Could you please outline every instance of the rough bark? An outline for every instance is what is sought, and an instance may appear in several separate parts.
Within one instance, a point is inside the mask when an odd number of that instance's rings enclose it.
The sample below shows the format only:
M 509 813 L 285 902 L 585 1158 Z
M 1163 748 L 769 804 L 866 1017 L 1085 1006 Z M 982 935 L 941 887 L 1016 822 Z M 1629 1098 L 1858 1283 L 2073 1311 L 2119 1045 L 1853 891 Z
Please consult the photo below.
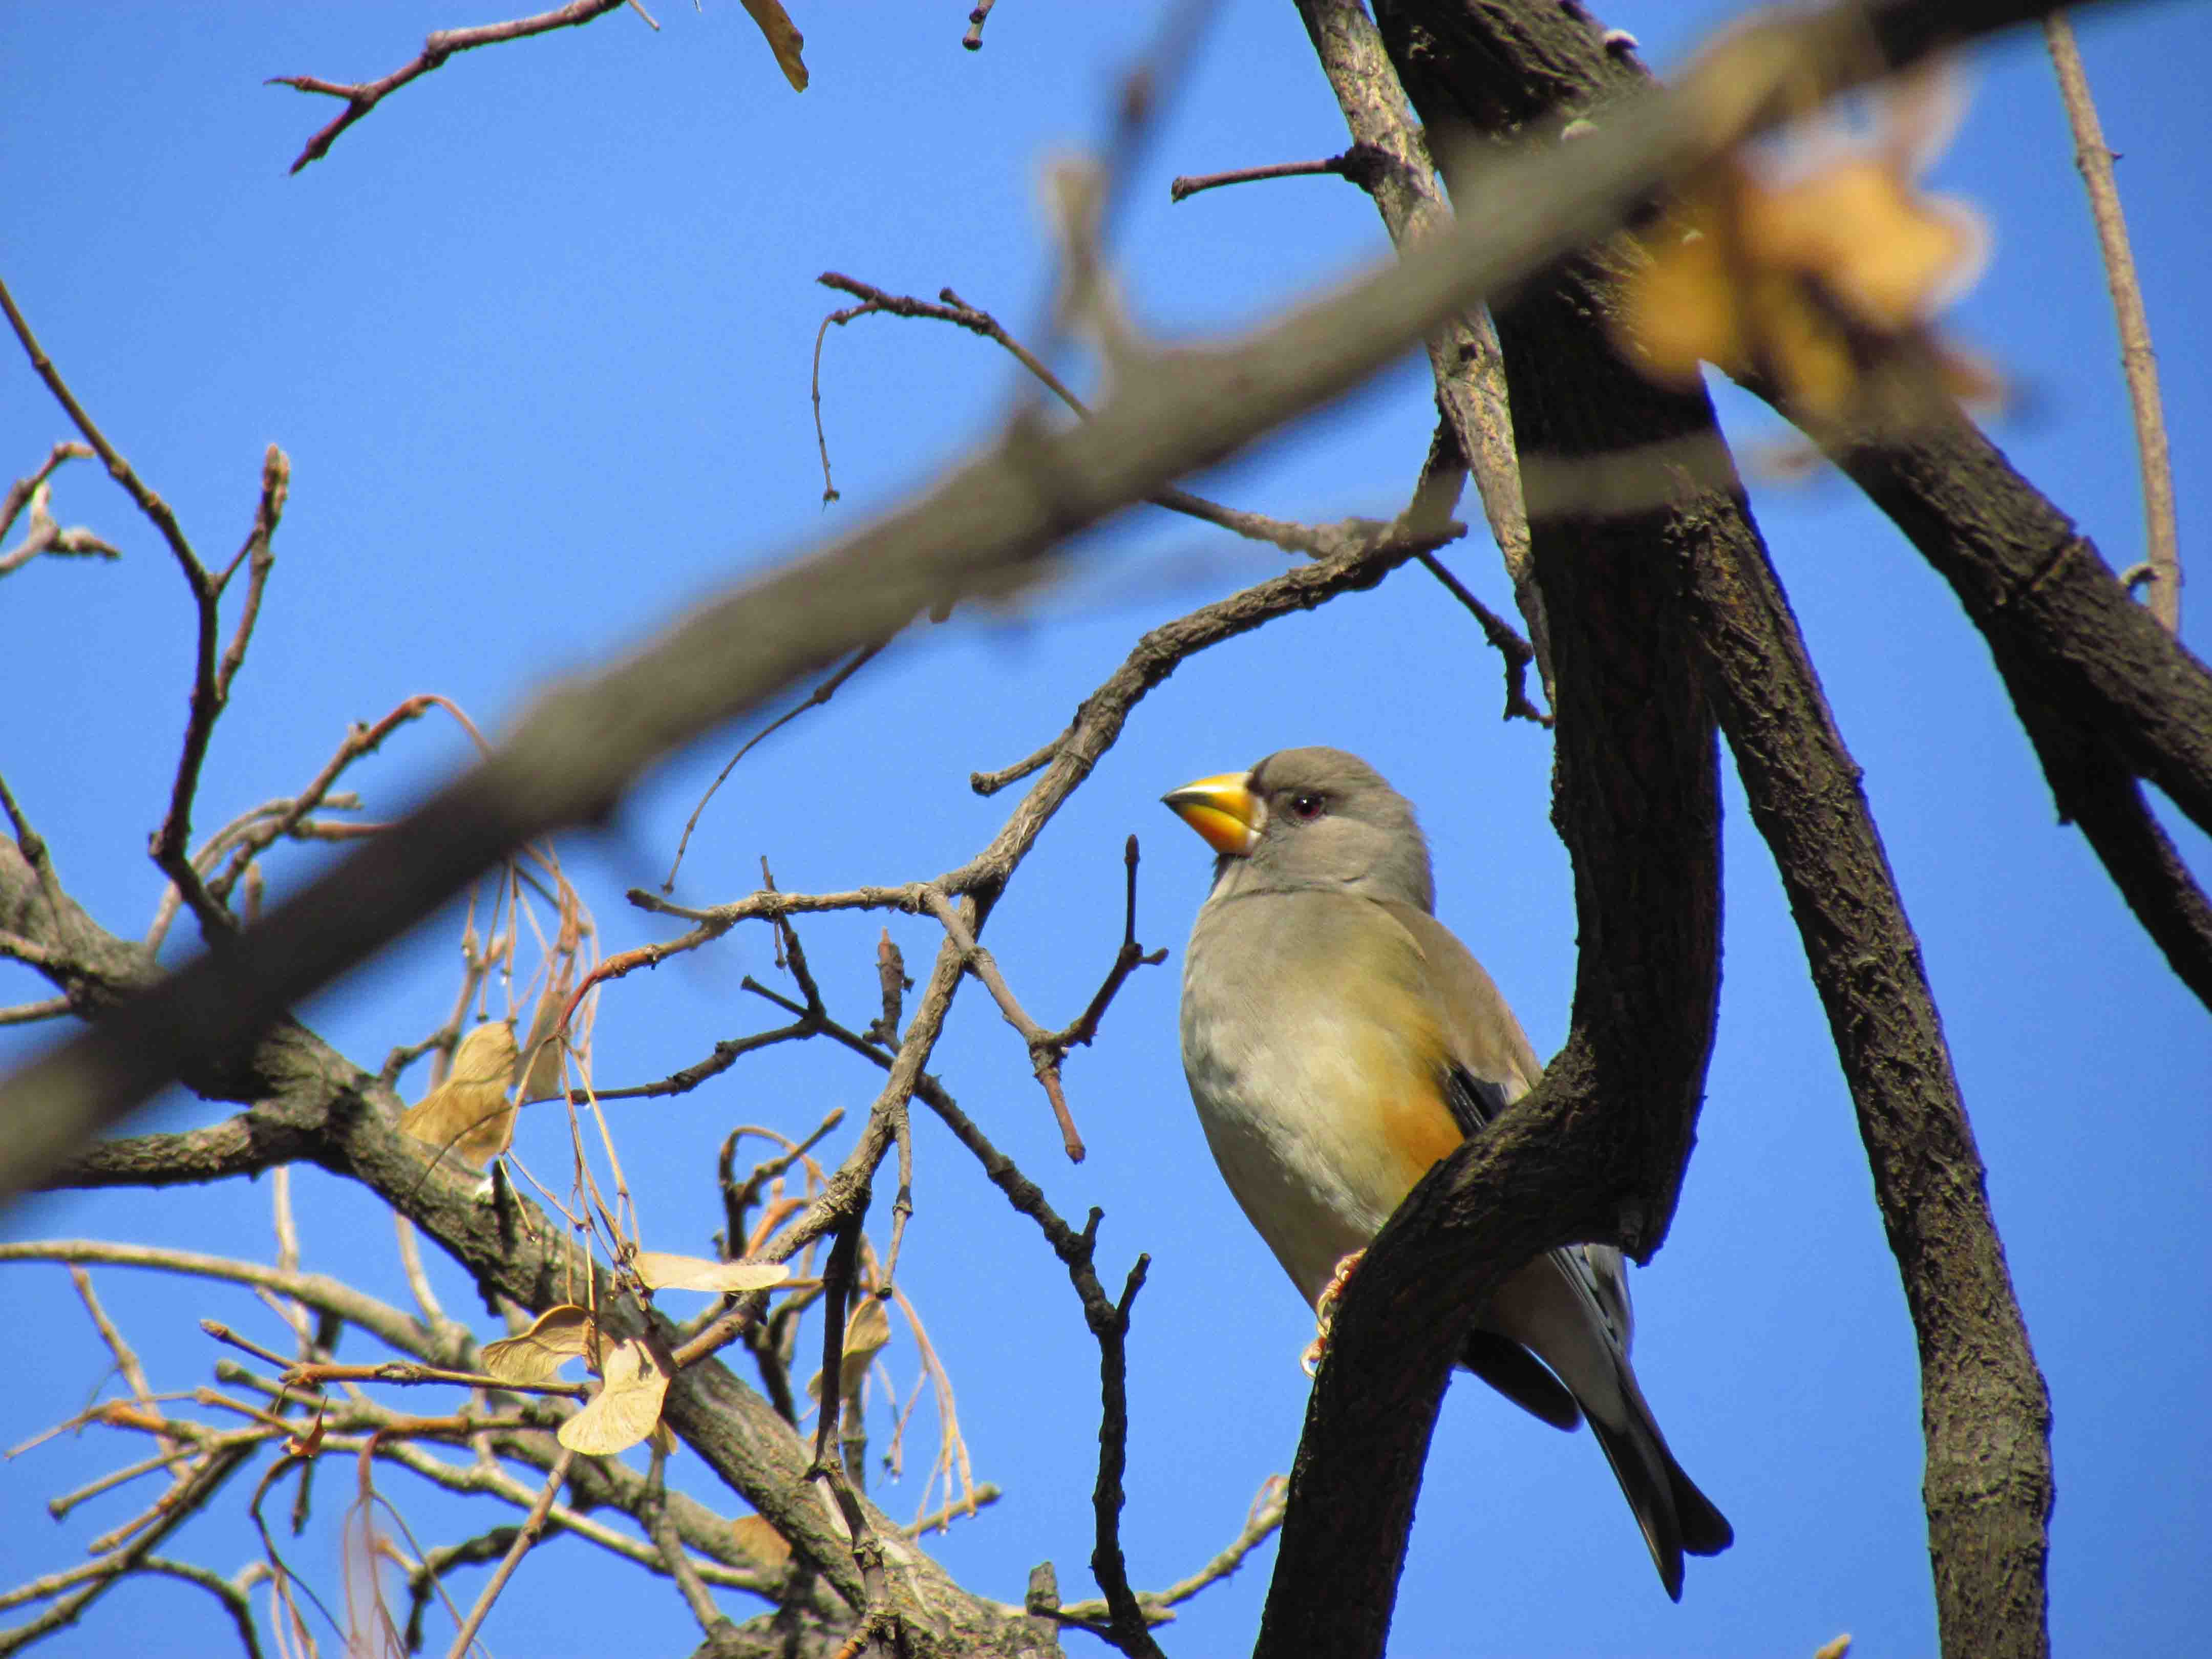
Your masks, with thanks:
M 1924 1486 L 1940 1624 L 1947 1653 L 2039 1655 L 2047 1650 L 2045 1578 L 2051 1486 L 2048 1401 L 2009 1280 L 1976 1151 L 1918 951 L 1851 763 L 1739 489 L 1704 534 L 1668 537 L 1663 544 L 1686 586 L 1701 659 L 1758 827 L 1776 857 L 1844 1066 L 1920 1346 L 1927 1459 Z M 1401 0 L 1378 10 L 1416 109 L 1433 128 L 1461 123 L 1493 138 L 1597 107 L 1644 78 L 1622 54 L 1607 50 L 1598 23 L 1555 5 L 1513 0 L 1424 4 Z M 1700 476 L 1727 470 L 1726 452 L 1702 395 L 1696 412 L 1668 410 L 1609 343 L 1623 264 L 1592 255 L 1571 260 L 1499 316 L 1516 420 L 1528 395 L 1614 418 L 1610 443 L 1550 443 L 1565 459 L 1627 453 L 1695 458 Z
M 2212 833 L 2212 673 L 2127 592 L 2093 543 L 1962 415 L 1954 411 L 1908 433 L 1881 435 L 1836 449 L 1832 456 L 1947 580 L 1984 636 L 2040 761 L 2062 817 L 2080 827 L 2133 911 L 2183 981 L 2212 1008 L 2212 908 L 2146 804 L 2137 778 L 2154 782 L 2200 827 Z
M 1550 1247 L 1576 1240 L 1615 1241 L 1642 1260 L 1664 1238 L 1692 1139 L 1717 1012 L 1719 923 L 1717 778 L 1712 721 L 1697 680 L 1681 572 L 1660 550 L 1702 543 L 1739 512 L 1725 494 L 1692 489 L 1634 514 L 1530 513 L 1531 552 L 1551 632 L 1557 713 L 1554 819 L 1573 859 L 1580 944 L 1571 1035 L 1537 1090 L 1419 1188 L 1376 1242 L 1342 1306 L 1309 1411 L 1257 1653 L 1358 1656 L 1381 1652 L 1437 1406 L 1472 1310 L 1497 1274 Z M 1626 398 L 1591 399 L 1560 362 L 1534 362 L 1517 343 L 1554 291 L 1541 279 L 1498 316 L 1519 453 L 1591 458 L 1705 421 L 1703 399 L 1669 395 L 1639 381 Z

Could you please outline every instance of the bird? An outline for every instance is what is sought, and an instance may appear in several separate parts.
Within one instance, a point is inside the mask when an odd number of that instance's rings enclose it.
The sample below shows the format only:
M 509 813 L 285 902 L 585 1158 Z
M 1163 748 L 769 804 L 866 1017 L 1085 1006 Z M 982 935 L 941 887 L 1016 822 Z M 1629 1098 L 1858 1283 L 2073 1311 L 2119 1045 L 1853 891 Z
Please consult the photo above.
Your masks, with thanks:
M 1274 752 L 1244 772 L 1210 775 L 1168 792 L 1162 800 L 1218 854 L 1212 890 L 1198 912 L 1187 952 L 1180 1010 L 1181 1048 L 1189 1088 L 1208 1146 L 1232 1194 L 1323 1324 L 1350 1267 L 1422 1175 L 1537 1082 L 1543 1066 L 1497 986 L 1462 942 L 1437 920 L 1430 852 L 1410 803 L 1364 761 L 1340 749 L 1306 746 Z M 1732 1526 L 1682 1470 L 1668 1447 L 1629 1361 L 1633 1322 L 1624 1261 L 1613 1247 L 1582 1244 L 1555 1249 L 1509 1274 L 1486 1298 L 1459 1363 L 1544 1422 L 1569 1431 L 1586 1419 L 1620 1485 L 1670 1599 L 1680 1601 L 1684 1554 L 1715 1555 L 1732 1544 Z

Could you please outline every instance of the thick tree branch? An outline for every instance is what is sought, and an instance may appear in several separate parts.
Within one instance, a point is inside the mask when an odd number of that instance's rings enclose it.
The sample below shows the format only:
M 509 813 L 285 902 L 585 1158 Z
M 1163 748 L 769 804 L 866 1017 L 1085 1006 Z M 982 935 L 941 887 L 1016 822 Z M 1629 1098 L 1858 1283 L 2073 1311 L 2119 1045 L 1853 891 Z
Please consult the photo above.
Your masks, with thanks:
M 1354 142 L 1353 152 L 1370 161 L 1352 178 L 1369 192 L 1401 252 L 1447 230 L 1452 218 L 1423 137 L 1407 117 L 1404 90 L 1362 0 L 1299 0 L 1299 11 Z M 1543 599 L 1530 558 L 1528 529 L 1504 372 L 1494 328 L 1484 309 L 1473 306 L 1429 337 L 1427 345 L 1439 411 L 1469 469 L 1526 625 L 1547 703 L 1557 702 Z
M 2139 775 L 2160 787 L 2197 826 L 2212 834 L 2212 672 L 2128 594 L 2094 545 L 2061 510 L 2016 472 L 1992 441 L 1954 411 L 1902 438 L 1868 435 L 1835 454 L 1838 465 L 1894 521 L 1950 585 L 1986 639 L 2018 702 L 2022 688 L 2077 720 Z
M 1921 1346 L 1931 1555 L 1947 1651 L 2037 1656 L 2046 1650 L 2045 1568 L 2051 1495 L 2048 1406 L 1987 1202 L 1984 1177 L 1918 951 L 1858 781 L 1739 489 L 1723 477 L 1729 497 L 1706 534 L 1662 538 L 1678 562 L 1709 678 L 1758 825 L 1777 858 L 1856 1108 L 1884 1218 Z M 1432 125 L 1466 121 L 1490 135 L 1533 119 L 1554 119 L 1633 90 L 1642 76 L 1608 48 L 1595 22 L 1531 0 L 1423 7 L 1401 0 L 1382 13 L 1386 36 L 1407 73 L 1416 107 Z M 1539 396 L 1632 417 L 1612 434 L 1611 448 L 1708 447 L 1724 472 L 1727 453 L 1701 394 L 1668 419 L 1611 342 L 1625 269 L 1584 255 L 1519 301 L 1500 322 L 1517 415 L 1528 386 Z M 1571 441 L 1557 452 L 1602 457 L 1607 445 Z

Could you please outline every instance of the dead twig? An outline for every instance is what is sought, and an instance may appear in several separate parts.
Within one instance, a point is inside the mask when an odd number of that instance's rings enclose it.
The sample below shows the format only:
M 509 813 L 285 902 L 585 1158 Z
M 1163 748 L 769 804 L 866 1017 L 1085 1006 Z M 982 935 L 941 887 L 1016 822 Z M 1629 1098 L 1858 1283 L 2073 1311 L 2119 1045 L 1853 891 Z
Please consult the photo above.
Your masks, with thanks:
M 2154 352 L 2112 166 L 2118 158 L 2106 144 L 2071 27 L 2063 11 L 2052 11 L 2043 19 L 2043 30 L 2074 137 L 2075 162 L 2087 190 L 2114 307 L 2137 443 L 2145 517 L 2145 559 L 2123 579 L 2148 583 L 2149 609 L 2171 635 L 2179 632 L 2181 580 L 2173 481 Z
M 512 1543 L 459 1629 L 448 1651 L 448 1659 L 465 1659 L 483 1622 L 521 1561 L 543 1533 L 574 1455 L 564 1447 L 556 1459 L 548 1478 L 513 1539 Z
M 1177 204 L 1200 191 L 1237 184 L 1295 177 L 1332 176 L 1346 179 L 1371 191 L 1373 175 L 1377 169 L 1395 165 L 1395 159 L 1378 148 L 1355 143 L 1350 149 L 1336 155 L 1313 161 L 1273 164 L 1200 175 L 1182 175 L 1170 180 L 1170 199 Z
M 346 108 L 310 138 L 289 170 L 295 174 L 325 155 L 343 131 L 368 115 L 386 96 L 440 67 L 456 52 L 586 24 L 623 5 L 626 0 L 573 0 L 568 3 L 532 16 L 502 22 L 431 33 L 416 58 L 375 82 L 355 84 L 337 83 L 306 76 L 270 77 L 263 84 L 287 86 L 297 91 L 344 100 Z
M 739 747 L 702 796 L 686 822 L 671 867 L 660 887 L 663 894 L 671 893 L 690 838 L 706 807 L 740 761 L 766 738 L 809 709 L 827 703 L 847 681 L 883 650 L 882 642 L 864 647 L 810 693 L 808 696 L 765 726 Z

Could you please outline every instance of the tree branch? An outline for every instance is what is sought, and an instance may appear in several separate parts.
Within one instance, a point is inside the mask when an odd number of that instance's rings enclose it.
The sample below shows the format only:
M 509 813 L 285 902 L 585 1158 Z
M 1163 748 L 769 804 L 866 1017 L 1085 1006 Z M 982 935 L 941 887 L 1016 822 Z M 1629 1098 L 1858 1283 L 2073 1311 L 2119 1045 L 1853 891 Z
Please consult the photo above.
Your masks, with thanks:
M 2115 155 L 2107 148 L 2071 27 L 2063 11 L 2053 11 L 2043 19 L 2044 33 L 2074 138 L 2075 163 L 2087 190 L 2112 299 L 2138 448 L 2145 520 L 2145 561 L 2151 611 L 2169 634 L 2179 634 L 2182 583 L 2173 483 L 2155 356 L 2114 174 Z
M 585 24 L 623 6 L 627 0 L 571 0 L 568 3 L 535 15 L 491 24 L 431 33 L 417 58 L 375 82 L 356 84 L 336 83 L 310 76 L 276 76 L 264 83 L 345 100 L 345 109 L 310 138 L 289 170 L 293 175 L 325 155 L 342 132 L 368 115 L 386 95 L 439 67 L 457 52 Z
M 1946 1651 L 2036 1656 L 2046 1650 L 2045 1566 L 2051 1493 L 2048 1403 L 1987 1203 L 1984 1177 L 1922 962 L 1850 756 L 1844 748 L 1702 394 L 1656 402 L 1644 375 L 1615 351 L 1607 322 L 1620 314 L 1625 263 L 1596 253 L 1578 257 L 1517 300 L 1499 322 L 1523 452 L 1600 456 L 1656 444 L 1662 451 L 1710 446 L 1717 496 L 1704 533 L 1667 533 L 1652 544 L 1682 564 L 1692 624 L 1754 819 L 1774 854 L 1856 1108 L 1887 1229 L 1920 1342 L 1931 1553 Z M 1642 73 L 1609 49 L 1595 22 L 1534 0 L 1423 8 L 1403 1 L 1382 11 L 1382 27 L 1430 128 L 1464 121 L 1488 136 L 1634 92 Z M 1570 411 L 1547 431 L 1530 431 L 1530 400 L 1540 419 L 1562 404 Z M 1700 472 L 1678 468 L 1675 488 L 1689 490 Z M 1595 929 L 1584 911 L 1585 961 Z

